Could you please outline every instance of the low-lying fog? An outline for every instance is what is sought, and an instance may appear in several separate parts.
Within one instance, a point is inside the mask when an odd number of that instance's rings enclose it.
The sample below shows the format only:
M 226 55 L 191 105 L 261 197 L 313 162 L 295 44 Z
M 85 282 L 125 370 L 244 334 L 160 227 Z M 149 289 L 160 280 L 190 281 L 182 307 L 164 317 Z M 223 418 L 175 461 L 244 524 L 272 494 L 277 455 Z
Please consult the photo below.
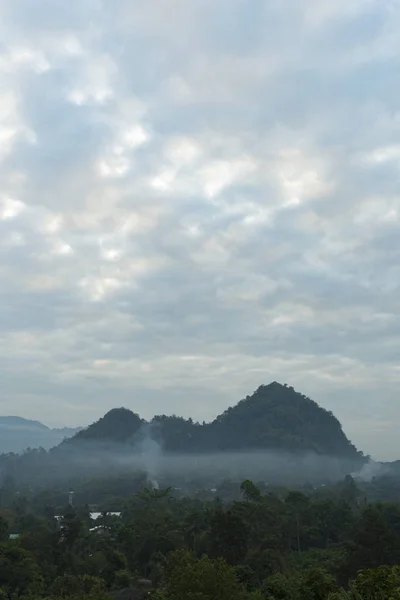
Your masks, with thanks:
M 49 452 L 36 455 L 28 453 L 21 456 L 11 465 L 12 473 L 17 480 L 42 484 L 81 477 L 124 475 L 136 472 L 146 472 L 150 484 L 157 488 L 160 482 L 175 485 L 185 480 L 202 482 L 209 487 L 215 482 L 220 482 L 225 479 L 240 481 L 247 479 L 274 484 L 313 484 L 332 483 L 344 478 L 347 473 L 367 481 L 379 474 L 384 474 L 384 467 L 378 463 L 349 460 L 345 458 L 318 455 L 309 452 L 293 454 L 286 452 L 270 450 L 241 452 L 227 452 L 195 454 L 169 454 L 164 452 L 160 443 L 152 438 L 150 429 L 139 439 L 132 445 L 113 445 L 88 441 L 77 444 L 67 444 L 56 448 Z M 2 468 L 3 474 L 10 473 L 10 464 Z
M 167 480 L 173 483 L 175 479 L 195 479 L 207 481 L 220 481 L 227 478 L 236 481 L 248 479 L 273 483 L 306 483 L 331 483 L 339 480 L 349 473 L 369 481 L 377 472 L 379 467 L 374 468 L 369 464 L 355 470 L 353 461 L 332 457 L 321 456 L 310 453 L 298 455 L 269 450 L 265 451 L 234 453 L 223 452 L 214 454 L 188 455 L 147 454 L 103 453 L 86 459 L 87 468 L 96 471 L 101 468 L 110 472 L 117 470 L 121 472 L 135 471 L 139 470 L 147 473 L 149 480 L 157 487 L 158 479 Z

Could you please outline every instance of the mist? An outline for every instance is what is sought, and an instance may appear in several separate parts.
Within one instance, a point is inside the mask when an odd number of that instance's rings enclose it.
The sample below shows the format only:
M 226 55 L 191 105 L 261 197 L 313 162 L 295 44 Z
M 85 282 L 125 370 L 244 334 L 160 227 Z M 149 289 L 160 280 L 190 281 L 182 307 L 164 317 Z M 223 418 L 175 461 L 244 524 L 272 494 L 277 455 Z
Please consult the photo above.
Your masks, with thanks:
M 354 478 L 367 483 L 371 482 L 375 477 L 381 477 L 390 473 L 391 470 L 389 466 L 372 460 L 367 461 L 359 470 L 352 473 L 351 474 Z
M 158 488 L 160 483 L 173 484 L 178 481 L 195 481 L 211 487 L 225 479 L 236 481 L 242 481 L 248 478 L 272 484 L 332 483 L 341 479 L 348 474 L 354 473 L 358 475 L 358 471 L 354 472 L 354 462 L 339 458 L 318 455 L 313 453 L 295 454 L 285 453 L 280 451 L 224 452 L 205 454 L 167 454 L 162 452 L 162 448 L 154 441 L 146 440 L 140 454 L 113 453 L 107 456 L 107 462 L 113 463 L 119 472 L 142 471 L 146 473 L 150 484 Z M 362 466 L 360 476 L 365 480 L 368 472 Z
M 77 428 L 71 428 L 51 429 L 37 421 L 32 421 L 18 417 L 9 416 L 7 417 L 0 417 L 0 453 L 7 453 L 11 452 L 18 453 L 22 452 L 26 448 L 36 448 L 41 447 L 48 450 L 60 443 L 67 437 L 73 436 L 78 430 Z
M 144 423 L 137 433 L 125 443 L 113 443 L 93 440 L 67 441 L 47 452 L 40 450 L 26 452 L 20 456 L 8 457 L 4 455 L 0 458 L 0 477 L 12 477 L 17 482 L 43 486 L 64 482 L 72 483 L 83 478 L 120 476 L 129 478 L 141 474 L 149 487 L 181 486 L 190 483 L 209 489 L 214 487 L 224 480 L 239 482 L 248 479 L 273 485 L 329 484 L 341 480 L 348 474 L 365 481 L 370 481 L 373 477 L 383 474 L 383 465 L 359 458 L 356 462 L 342 457 L 326 456 L 310 452 L 292 453 L 279 450 L 256 450 L 236 452 L 224 451 L 209 453 L 173 453 L 164 451 L 158 422 Z
M 359 474 L 364 480 L 371 475 L 372 469 L 361 465 L 356 471 L 354 462 L 341 458 L 317 455 L 312 453 L 294 454 L 278 451 L 225 452 L 196 454 L 169 454 L 163 451 L 162 446 L 151 437 L 151 430 L 142 432 L 142 438 L 132 447 L 114 445 L 106 447 L 102 444 L 90 443 L 81 444 L 77 447 L 59 447 L 47 452 L 30 452 L 6 461 L 2 460 L 1 471 L 3 478 L 11 475 L 17 482 L 42 485 L 93 477 L 130 476 L 141 473 L 146 477 L 149 486 L 154 488 L 179 485 L 185 482 L 196 482 L 200 486 L 210 488 L 224 480 L 240 481 L 250 479 L 268 484 L 297 485 L 309 483 L 313 485 L 334 483 L 348 474 Z
M 159 485 L 158 478 L 163 470 L 161 469 L 162 453 L 162 446 L 154 437 L 155 430 L 157 427 L 157 423 L 145 423 L 140 430 L 140 438 L 134 447 L 134 450 L 139 451 L 140 463 L 137 469 L 145 471 L 151 484 L 154 489 L 159 489 Z M 129 458 L 125 468 L 129 465 Z M 119 460 L 117 457 L 116 461 L 119 465 Z

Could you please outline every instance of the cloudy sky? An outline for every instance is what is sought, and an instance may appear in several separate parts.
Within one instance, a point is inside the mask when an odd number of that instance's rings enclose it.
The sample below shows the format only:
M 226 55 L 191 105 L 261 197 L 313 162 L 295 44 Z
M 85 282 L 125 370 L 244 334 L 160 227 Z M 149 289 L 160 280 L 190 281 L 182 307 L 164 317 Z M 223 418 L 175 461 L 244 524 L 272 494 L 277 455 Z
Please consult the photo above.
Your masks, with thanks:
M 400 106 L 400 0 L 167 0 L 1 0 L 0 11 L 0 413 L 39 419 L 50 425 L 87 425 L 112 407 L 124 405 L 147 417 L 160 413 L 176 413 L 206 421 L 264 383 L 275 380 L 288 383 L 336 413 L 354 444 L 378 458 L 400 458 L 398 423 L 400 416 Z

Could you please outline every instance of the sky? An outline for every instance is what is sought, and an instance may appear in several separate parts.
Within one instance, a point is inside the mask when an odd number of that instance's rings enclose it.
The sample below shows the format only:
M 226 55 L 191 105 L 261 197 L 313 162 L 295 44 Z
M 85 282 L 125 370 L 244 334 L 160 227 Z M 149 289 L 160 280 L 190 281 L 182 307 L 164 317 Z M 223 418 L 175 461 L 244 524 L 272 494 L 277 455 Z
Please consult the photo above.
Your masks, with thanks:
M 397 0 L 180 0 L 0 0 L 0 413 L 38 419 L 51 426 L 87 425 L 113 407 L 125 406 L 147 418 L 165 412 L 207 421 L 263 384 L 273 381 L 290 384 L 336 414 L 349 438 L 361 449 L 379 460 L 400 458 L 398 439 L 400 358 L 400 4 Z

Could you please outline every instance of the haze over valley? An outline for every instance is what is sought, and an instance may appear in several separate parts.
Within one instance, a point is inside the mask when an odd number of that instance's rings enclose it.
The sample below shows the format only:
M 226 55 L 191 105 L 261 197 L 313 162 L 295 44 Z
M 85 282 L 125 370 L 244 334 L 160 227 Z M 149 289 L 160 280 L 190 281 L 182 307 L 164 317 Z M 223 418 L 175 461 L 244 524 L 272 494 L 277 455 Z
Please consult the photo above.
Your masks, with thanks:
M 19 486 L 28 483 L 34 487 L 78 481 L 83 478 L 103 476 L 105 472 L 123 477 L 137 477 L 140 472 L 152 487 L 186 484 L 190 481 L 209 488 L 219 485 L 225 479 L 239 482 L 248 477 L 267 484 L 282 485 L 325 484 L 335 482 L 350 474 L 367 481 L 384 474 L 390 467 L 375 462 L 356 448 L 346 436 L 339 422 L 334 415 L 290 386 L 275 382 L 259 387 L 254 393 L 227 410 L 211 422 L 202 424 L 176 416 L 158 415 L 148 422 L 126 408 L 113 409 L 89 427 L 80 430 L 46 453 L 43 449 L 26 451 L 20 455 L 0 456 L 1 477 L 4 482 L 10 475 Z

